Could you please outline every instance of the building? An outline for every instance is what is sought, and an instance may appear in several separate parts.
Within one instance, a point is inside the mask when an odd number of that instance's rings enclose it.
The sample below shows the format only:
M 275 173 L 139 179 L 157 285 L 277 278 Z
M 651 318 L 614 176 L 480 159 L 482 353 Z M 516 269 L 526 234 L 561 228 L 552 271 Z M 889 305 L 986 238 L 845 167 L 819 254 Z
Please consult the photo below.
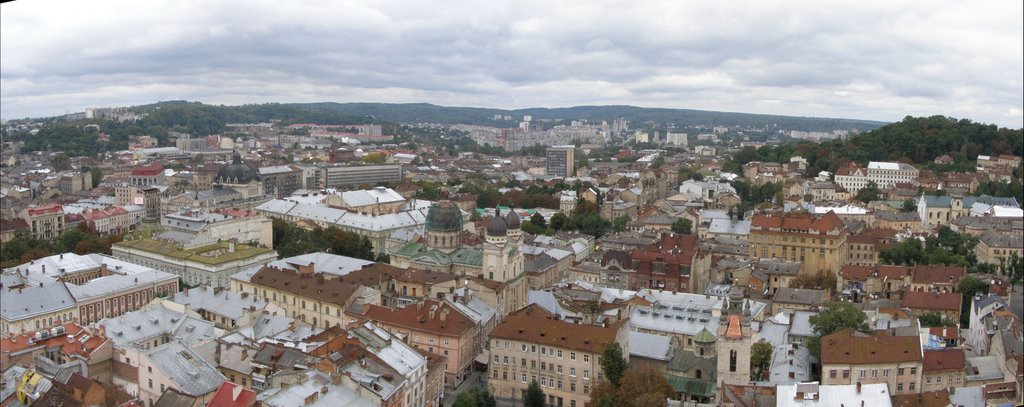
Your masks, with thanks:
M 778 385 L 775 389 L 775 407 L 845 406 L 856 407 L 856 406 L 889 407 L 893 405 L 890 392 L 885 384 L 864 384 L 860 383 L 847 385 L 827 385 L 817 382 L 799 382 L 794 384 Z M 751 405 L 762 405 L 755 403 Z
M 457 276 L 472 277 L 487 280 L 504 285 L 504 301 L 493 305 L 502 316 L 525 305 L 528 282 L 526 272 L 520 219 L 518 213 L 510 211 L 503 216 L 498 209 L 487 222 L 483 244 L 479 248 L 463 246 L 461 236 L 463 224 L 462 212 L 449 201 L 439 201 L 431 206 L 426 217 L 426 243 L 411 242 L 389 250 L 391 264 L 398 267 L 430 270 L 450 273 Z
M 31 234 L 35 239 L 53 240 L 63 232 L 65 227 L 65 214 L 61 205 L 57 204 L 52 204 L 48 205 L 25 208 L 21 213 L 21 217 L 29 224 Z
M 717 382 L 716 387 L 719 391 L 719 400 L 725 399 L 722 393 L 726 385 L 745 385 L 751 383 L 751 374 L 750 363 L 753 332 L 750 325 L 752 314 L 750 307 L 750 303 L 744 300 L 745 294 L 739 286 L 733 286 L 730 290 L 719 318 L 715 346 L 715 351 L 717 355 Z
M 91 173 L 87 172 L 69 172 L 61 174 L 60 181 L 58 187 L 62 194 L 67 195 L 72 195 L 84 190 L 89 190 L 93 188 Z
M 162 164 L 158 162 L 153 162 L 152 164 L 134 168 L 131 172 L 130 177 L 130 184 L 134 186 L 143 187 L 158 185 L 166 185 L 165 175 L 164 177 L 165 170 Z
M 143 207 L 145 211 L 144 219 L 149 220 L 155 220 L 159 219 L 161 211 L 161 190 L 153 186 L 139 186 L 126 183 L 122 183 L 114 187 L 115 191 L 116 204 L 120 206 L 131 205 L 139 205 Z
M 776 291 L 772 299 L 772 315 L 782 312 L 787 312 L 811 310 L 817 310 L 819 306 L 829 300 L 829 291 L 827 290 L 792 288 L 790 287 L 780 287 Z
M 817 218 L 807 213 L 790 212 L 785 214 L 755 214 L 752 219 L 749 241 L 749 254 L 751 259 L 769 258 L 803 262 L 803 272 L 812 274 L 822 271 L 837 273 L 847 259 L 847 232 L 843 222 L 833 211 Z
M 168 390 L 173 390 L 181 394 L 201 400 L 204 404 L 212 400 L 216 391 L 226 379 L 216 368 L 193 350 L 175 341 L 168 343 L 141 354 L 138 369 L 138 378 L 139 398 L 152 405 Z
M 219 287 L 229 287 L 231 275 L 276 259 L 278 254 L 273 249 L 230 242 L 201 242 L 205 244 L 187 244 L 173 239 L 173 236 L 157 236 L 147 237 L 127 237 L 124 241 L 113 244 L 112 249 L 112 257 L 178 275 L 188 286 L 205 285 Z
M 546 175 L 553 177 L 569 178 L 575 176 L 575 164 L 574 155 L 575 147 L 570 145 L 564 145 L 560 146 L 553 146 L 547 149 L 546 154 Z
M 425 300 L 402 308 L 389 308 L 376 305 L 365 305 L 361 313 L 353 314 L 351 318 L 369 319 L 388 332 L 405 338 L 409 344 L 421 350 L 446 357 L 444 382 L 446 387 L 453 388 L 462 383 L 471 372 L 472 364 L 477 355 L 476 336 L 477 331 L 475 322 L 461 313 L 449 303 L 430 300 Z
M 334 188 L 368 186 L 373 186 L 381 183 L 396 182 L 401 182 L 403 178 L 402 166 L 398 164 L 384 164 L 380 165 L 358 165 L 328 166 L 320 167 L 317 173 L 317 185 L 322 188 Z
M 909 291 L 904 294 L 902 306 L 909 309 L 917 315 L 928 313 L 935 313 L 940 315 L 953 321 L 960 321 L 962 294 L 955 292 L 947 292 Z
M 165 215 L 160 218 L 160 225 L 163 231 L 174 231 L 175 239 L 182 242 L 203 240 L 211 242 L 226 241 L 256 245 L 269 248 L 273 246 L 273 239 L 272 220 L 252 210 L 223 210 L 217 211 L 195 210 L 187 210 Z
M 854 195 L 861 189 L 868 186 L 868 183 L 873 181 L 879 189 L 885 189 L 897 183 L 905 183 L 916 184 L 920 171 L 909 164 L 896 162 L 879 162 L 871 161 L 866 168 L 862 168 L 853 163 L 847 167 L 841 168 L 837 171 L 835 179 L 837 183 Z
M 899 395 L 920 392 L 923 363 L 922 349 L 919 335 L 903 336 L 888 335 L 887 331 L 874 331 L 868 335 L 849 328 L 821 338 L 822 385 L 830 385 L 872 384 L 876 383 L 887 384 L 890 394 Z
M 232 282 L 231 286 L 240 293 L 246 293 L 275 305 L 283 310 L 285 316 L 310 324 L 314 327 L 328 328 L 336 325 L 347 326 L 352 320 L 344 310 L 353 305 L 380 304 L 380 291 L 353 282 L 345 281 L 342 277 L 325 273 L 313 262 L 294 261 L 285 266 L 278 263 L 272 263 L 254 268 L 231 276 Z
M 75 323 L 66 323 L 47 330 L 48 335 L 42 335 L 43 331 L 33 332 L 12 336 L 0 341 L 0 365 L 7 367 L 15 364 L 30 368 L 50 376 L 57 375 L 59 371 L 74 372 L 108 384 L 112 382 L 112 341 L 102 335 L 98 335 Z M 73 341 L 78 340 L 82 342 L 69 342 L 69 338 Z
M 63 324 L 77 321 L 79 317 L 74 298 L 64 284 L 50 284 L 39 286 L 28 285 L 20 287 L 10 287 L 5 286 L 0 289 L 4 292 L 0 296 L 0 336 L 6 338 L 11 336 L 44 331 Z M 5 283 L 9 282 L 5 277 Z
M 522 400 L 529 384 L 536 381 L 547 395 L 547 405 L 559 406 L 582 407 L 589 401 L 591 388 L 604 379 L 599 360 L 605 348 L 612 343 L 619 343 L 628 359 L 629 340 L 628 319 L 624 319 L 606 326 L 577 324 L 562 321 L 557 316 L 534 304 L 510 314 L 490 333 L 490 363 L 488 383 L 493 390 L 495 397 L 504 402 Z
M 698 252 L 698 237 L 694 235 L 677 235 L 673 233 L 664 233 L 659 241 L 642 250 L 635 250 L 629 254 L 630 268 L 636 272 L 629 275 L 629 289 L 636 290 L 646 288 L 671 291 L 694 292 L 702 292 L 701 283 L 706 287 L 707 281 L 698 282 L 700 270 L 706 270 L 706 265 L 701 265 L 711 258 Z
M 943 350 L 924 350 L 923 355 L 923 360 L 921 392 L 941 391 L 945 389 L 965 386 L 966 378 L 965 372 L 966 366 L 966 357 L 963 349 L 945 349 Z
M 263 167 L 259 168 L 259 174 L 263 184 L 263 191 L 270 195 L 279 197 L 291 195 L 295 190 L 304 188 L 303 170 L 293 165 L 284 165 L 282 166 Z
M 1024 258 L 1024 241 L 1021 236 L 1017 235 L 999 233 L 994 231 L 987 231 L 981 235 L 978 243 L 975 247 L 975 252 L 978 263 L 1000 266 L 1004 264 L 1008 265 L 1014 254 L 1021 258 Z

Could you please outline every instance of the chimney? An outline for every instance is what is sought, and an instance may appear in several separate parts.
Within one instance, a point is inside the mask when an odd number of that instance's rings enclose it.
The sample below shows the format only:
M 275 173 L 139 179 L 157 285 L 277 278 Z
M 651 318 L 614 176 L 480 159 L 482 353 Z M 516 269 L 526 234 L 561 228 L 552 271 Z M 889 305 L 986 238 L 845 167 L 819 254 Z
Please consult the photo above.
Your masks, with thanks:
M 858 381 L 856 384 L 856 393 L 859 394 L 861 393 L 862 389 L 862 383 Z M 863 402 L 862 400 L 862 404 L 863 406 Z
M 444 309 L 442 309 L 440 315 L 440 319 L 443 323 L 446 319 L 447 314 L 448 316 L 448 309 L 446 308 Z
M 109 275 L 107 263 L 101 263 L 100 268 L 100 276 L 105 276 Z

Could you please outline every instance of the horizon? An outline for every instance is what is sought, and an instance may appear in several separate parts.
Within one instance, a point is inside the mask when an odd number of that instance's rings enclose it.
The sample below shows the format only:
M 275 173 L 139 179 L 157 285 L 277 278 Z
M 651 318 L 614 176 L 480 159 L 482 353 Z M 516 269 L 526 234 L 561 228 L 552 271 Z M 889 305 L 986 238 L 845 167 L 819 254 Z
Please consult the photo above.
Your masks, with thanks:
M 870 2 L 821 8 L 812 2 L 706 4 L 644 3 L 515 3 L 477 4 L 327 3 L 282 7 L 276 3 L 221 2 L 199 6 L 169 1 L 142 9 L 121 1 L 84 4 L 62 0 L 3 3 L 0 24 L 3 60 L 0 64 L 0 113 L 6 120 L 57 115 L 90 107 L 143 105 L 162 100 L 201 100 L 208 104 L 299 103 L 413 103 L 512 110 L 545 106 L 604 106 L 611 105 L 894 122 L 908 115 L 956 117 L 1011 128 L 1024 128 L 1024 21 L 1024 4 L 993 2 L 935 4 L 923 1 L 897 4 Z

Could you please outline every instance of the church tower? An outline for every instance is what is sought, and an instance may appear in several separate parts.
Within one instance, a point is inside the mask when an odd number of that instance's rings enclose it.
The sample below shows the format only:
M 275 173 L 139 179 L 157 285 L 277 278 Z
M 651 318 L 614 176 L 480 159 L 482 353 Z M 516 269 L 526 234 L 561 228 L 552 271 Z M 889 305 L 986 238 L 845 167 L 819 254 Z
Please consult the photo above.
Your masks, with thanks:
M 733 286 L 725 302 L 717 331 L 717 340 L 715 344 L 715 352 L 717 356 L 717 387 L 720 401 L 724 384 L 745 385 L 750 383 L 750 361 L 752 341 L 752 333 L 750 325 L 750 314 L 749 301 L 745 300 L 743 290 L 737 286 Z
M 500 210 L 496 209 L 494 215 L 489 221 L 485 229 L 485 240 L 483 246 L 483 253 L 482 268 L 483 278 L 499 281 L 508 284 L 504 290 L 503 301 L 497 306 L 499 315 L 503 316 L 510 312 L 515 311 L 525 306 L 528 285 L 524 267 L 525 258 L 522 249 L 522 241 L 519 218 L 517 214 L 511 213 L 506 217 L 501 216 Z
M 485 237 L 483 247 L 483 257 L 482 268 L 483 278 L 504 282 L 515 276 L 509 274 L 508 228 L 505 220 L 501 215 L 499 209 L 495 209 L 495 212 L 489 221 L 485 229 Z

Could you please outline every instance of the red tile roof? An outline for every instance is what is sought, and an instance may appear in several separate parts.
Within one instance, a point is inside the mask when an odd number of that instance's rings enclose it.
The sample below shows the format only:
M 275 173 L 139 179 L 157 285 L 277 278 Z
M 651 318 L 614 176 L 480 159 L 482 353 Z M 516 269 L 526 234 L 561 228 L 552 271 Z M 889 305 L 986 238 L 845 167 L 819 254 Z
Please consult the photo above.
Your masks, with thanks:
M 474 329 L 475 323 L 467 317 L 446 303 L 429 300 L 425 300 L 402 308 L 391 308 L 369 304 L 364 307 L 362 316 L 386 325 L 390 325 L 443 336 L 458 337 Z
M 966 275 L 966 271 L 965 267 L 948 266 L 938 265 L 918 265 L 913 268 L 912 284 L 949 284 L 958 285 L 961 279 Z
M 914 310 L 939 311 L 944 311 L 959 312 L 961 309 L 962 293 L 939 293 L 920 291 L 909 291 L 905 293 L 902 306 Z
M 758 214 L 754 215 L 751 221 L 752 228 L 766 230 L 770 228 L 781 229 L 784 231 L 792 231 L 802 233 L 825 233 L 844 227 L 844 222 L 832 211 L 829 212 L 817 218 L 810 214 L 806 213 L 766 214 Z
M 957 349 L 947 349 L 945 350 L 928 350 L 924 351 L 922 371 L 926 373 L 950 370 L 964 370 L 966 365 L 965 354 L 963 350 Z
M 821 338 L 821 360 L 823 365 L 830 364 L 847 364 L 852 365 L 875 364 L 922 361 L 922 357 L 919 336 L 894 336 L 886 335 L 884 331 L 876 331 L 869 334 L 860 333 L 849 328 Z
M 501 324 L 494 328 L 490 334 L 491 338 L 507 339 L 592 353 L 601 353 L 607 345 L 615 342 L 617 334 L 621 326 L 629 320 L 623 319 L 607 327 L 585 324 L 576 324 L 563 321 L 534 303 L 524 308 L 508 315 Z
M 253 390 L 247 389 L 239 385 L 226 380 L 218 389 L 209 403 L 207 407 L 253 407 L 256 403 L 256 394 Z
M 164 173 L 164 169 L 163 165 L 158 162 L 153 163 L 153 164 L 146 166 L 137 167 L 133 169 L 131 175 L 134 176 L 156 176 Z
M 29 343 L 29 339 L 34 339 L 35 332 L 11 337 L 0 341 L 0 353 L 16 353 L 25 351 L 33 348 L 46 349 L 60 348 L 65 355 L 78 355 L 87 358 L 108 339 L 102 336 L 93 334 L 81 326 L 74 323 L 68 323 L 63 325 L 66 334 L 51 337 L 40 341 Z M 74 337 L 73 341 L 69 342 L 68 337 Z M 80 340 L 87 337 L 85 341 Z

